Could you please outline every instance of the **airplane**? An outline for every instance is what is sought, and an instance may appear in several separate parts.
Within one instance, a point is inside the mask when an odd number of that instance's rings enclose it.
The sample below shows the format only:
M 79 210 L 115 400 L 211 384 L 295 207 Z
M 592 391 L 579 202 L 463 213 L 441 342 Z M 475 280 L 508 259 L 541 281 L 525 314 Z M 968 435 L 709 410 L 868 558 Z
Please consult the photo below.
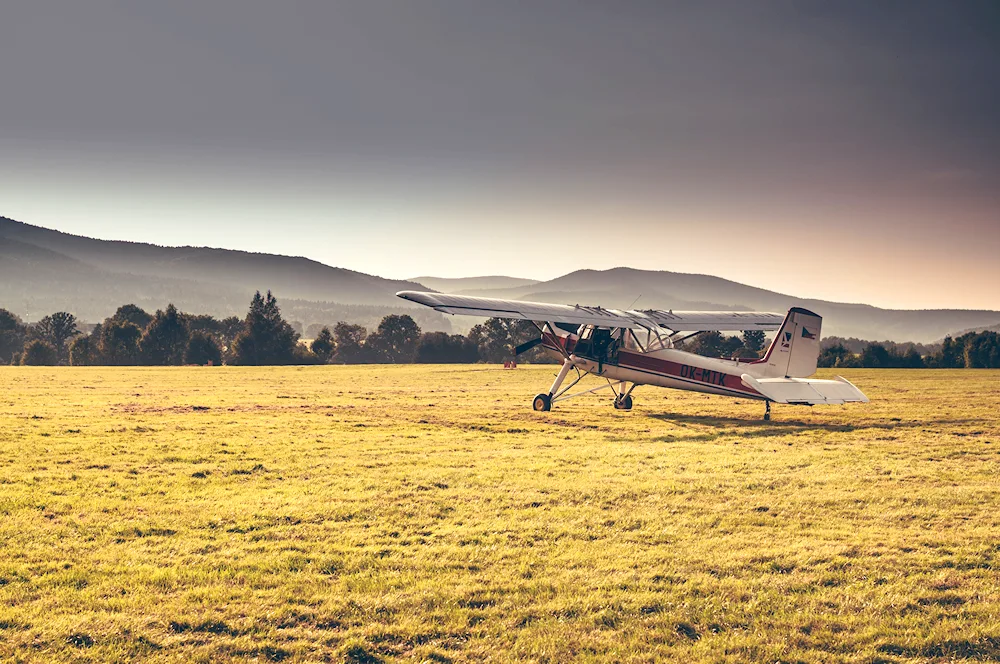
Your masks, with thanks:
M 771 419 L 771 403 L 813 405 L 870 401 L 859 389 L 841 376 L 833 380 L 808 378 L 817 370 L 822 317 L 803 308 L 793 307 L 784 315 L 765 312 L 712 312 L 645 310 L 620 310 L 578 305 L 565 305 L 402 290 L 396 296 L 444 313 L 528 320 L 537 328 L 541 336 L 515 348 L 515 355 L 539 345 L 562 360 L 562 367 L 547 393 L 539 393 L 532 402 L 534 411 L 548 411 L 559 401 L 610 388 L 614 394 L 614 408 L 622 410 L 632 409 L 632 391 L 641 384 L 756 400 L 765 402 L 764 420 Z M 750 330 L 778 331 L 762 359 L 711 358 L 680 350 L 676 345 L 705 331 Z M 571 394 L 570 390 L 588 375 L 607 380 L 607 385 Z M 571 371 L 576 371 L 573 381 L 563 386 Z

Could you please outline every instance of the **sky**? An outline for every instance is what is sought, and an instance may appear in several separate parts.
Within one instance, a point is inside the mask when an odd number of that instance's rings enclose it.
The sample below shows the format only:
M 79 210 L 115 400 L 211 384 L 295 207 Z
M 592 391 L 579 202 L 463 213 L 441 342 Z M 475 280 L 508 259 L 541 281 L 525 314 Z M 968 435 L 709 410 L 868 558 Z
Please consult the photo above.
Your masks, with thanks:
M 588 1 L 348 0 L 341 1 L 179 0 L 139 3 L 122 0 L 10 0 L 0 12 L 0 215 L 74 234 L 175 245 L 203 245 L 294 255 L 385 277 L 507 275 L 547 279 L 578 269 L 622 266 L 710 274 L 798 296 L 902 308 L 1000 308 L 1000 3 L 965 1 Z

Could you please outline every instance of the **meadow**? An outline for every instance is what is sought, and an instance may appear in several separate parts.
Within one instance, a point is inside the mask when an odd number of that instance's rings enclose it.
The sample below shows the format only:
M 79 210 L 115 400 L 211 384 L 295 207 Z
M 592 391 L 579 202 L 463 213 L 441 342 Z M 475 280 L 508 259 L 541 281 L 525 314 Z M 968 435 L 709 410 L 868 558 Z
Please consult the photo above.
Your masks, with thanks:
M 775 405 L 773 421 L 762 422 L 763 404 L 652 388 L 636 389 L 634 411 L 615 411 L 608 395 L 561 402 L 549 414 L 530 411 L 530 400 L 549 385 L 555 367 L 417 366 L 392 367 L 208 368 L 0 368 L 0 662 L 168 661 L 503 662 L 907 662 L 1000 661 L 1000 370 L 851 370 L 843 373 L 871 397 L 872 403 L 814 409 Z

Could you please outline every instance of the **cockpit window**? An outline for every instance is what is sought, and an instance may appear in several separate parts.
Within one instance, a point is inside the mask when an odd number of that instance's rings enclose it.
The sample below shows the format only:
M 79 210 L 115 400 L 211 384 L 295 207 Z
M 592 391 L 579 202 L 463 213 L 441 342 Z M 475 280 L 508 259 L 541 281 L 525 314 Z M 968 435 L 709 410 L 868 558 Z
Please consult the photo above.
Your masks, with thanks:
M 656 350 L 673 348 L 673 343 L 669 336 L 662 333 L 658 334 L 649 330 L 632 330 L 633 333 L 638 341 L 638 344 L 644 347 L 647 352 Z

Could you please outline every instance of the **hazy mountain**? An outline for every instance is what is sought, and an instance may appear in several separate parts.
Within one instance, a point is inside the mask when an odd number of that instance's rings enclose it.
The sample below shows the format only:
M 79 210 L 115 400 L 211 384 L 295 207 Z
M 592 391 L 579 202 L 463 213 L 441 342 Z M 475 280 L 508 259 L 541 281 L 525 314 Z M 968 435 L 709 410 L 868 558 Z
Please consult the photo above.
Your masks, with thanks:
M 526 279 L 506 276 L 494 276 L 455 278 L 444 278 L 426 276 L 410 279 L 410 281 L 416 282 L 434 291 L 456 294 L 472 294 L 479 291 L 493 289 L 507 289 L 536 284 L 537 280 Z
M 475 295 L 574 304 L 597 304 L 613 308 L 659 309 L 758 310 L 783 312 L 792 306 L 802 306 L 824 316 L 823 334 L 866 339 L 889 339 L 900 341 L 932 342 L 957 329 L 977 328 L 1000 324 L 1000 312 L 968 310 L 890 310 L 859 304 L 838 303 L 792 296 L 745 285 L 714 276 L 623 268 L 607 270 L 580 270 L 549 281 L 506 288 L 479 289 Z
M 951 336 L 953 339 L 964 335 L 970 333 L 991 332 L 1000 333 L 1000 324 L 989 326 L 983 326 L 971 328 L 968 328 L 952 332 L 945 336 Z M 942 338 L 937 340 L 938 343 L 943 342 L 944 338 L 943 336 Z
M 394 296 L 397 290 L 422 288 L 417 283 L 387 279 L 329 266 L 304 258 L 197 247 L 165 247 L 141 243 L 97 240 L 59 232 L 0 217 L 0 304 L 30 321 L 57 310 L 73 311 L 82 320 L 97 321 L 113 313 L 119 305 L 132 302 L 152 311 L 172 302 L 184 311 L 219 315 L 244 315 L 254 290 L 271 290 L 286 305 L 285 310 L 290 319 L 294 313 L 304 323 L 334 323 L 346 314 L 357 314 L 364 323 L 393 311 L 410 313 L 428 330 L 451 331 L 451 324 L 442 314 L 408 305 Z
M 409 313 L 426 330 L 467 329 L 470 318 L 449 318 L 423 307 L 412 307 L 395 297 L 397 290 L 436 290 L 486 296 L 628 308 L 785 311 L 792 306 L 803 306 L 825 316 L 823 335 L 931 343 L 958 330 L 986 328 L 1000 324 L 1000 312 L 963 310 L 888 310 L 861 304 L 838 303 L 796 297 L 706 275 L 618 268 L 603 271 L 581 270 L 544 282 L 500 276 L 448 279 L 421 277 L 415 282 L 391 280 L 325 265 L 309 259 L 220 249 L 189 247 L 164 247 L 140 243 L 96 240 L 45 229 L 0 217 L 0 304 L 30 321 L 57 310 L 71 311 L 83 320 L 98 321 L 111 314 L 119 305 L 131 302 L 153 311 L 172 302 L 184 311 L 220 315 L 244 315 L 253 291 L 271 289 L 283 304 L 287 316 L 306 325 L 347 320 L 372 327 L 386 313 Z

